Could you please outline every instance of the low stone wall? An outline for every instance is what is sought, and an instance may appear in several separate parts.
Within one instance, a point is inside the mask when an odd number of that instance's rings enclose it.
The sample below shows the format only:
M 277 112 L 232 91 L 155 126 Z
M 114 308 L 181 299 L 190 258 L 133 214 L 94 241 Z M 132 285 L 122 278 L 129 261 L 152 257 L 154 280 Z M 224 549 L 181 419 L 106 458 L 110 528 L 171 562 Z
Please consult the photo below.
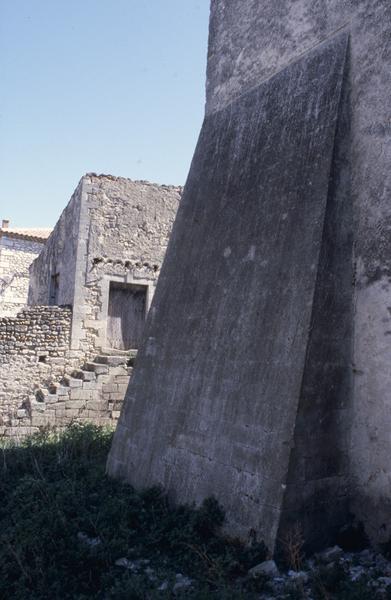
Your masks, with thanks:
M 29 408 L 37 390 L 43 386 L 47 386 L 60 378 L 77 366 L 81 359 L 80 353 L 70 350 L 70 336 L 72 312 L 69 308 L 52 306 L 36 306 L 24 309 L 15 317 L 4 317 L 0 319 L 0 435 L 25 434 L 29 432 L 29 422 L 25 420 L 29 413 Z
M 8 317 L 0 318 L 0 437 L 22 438 L 46 426 L 61 428 L 75 421 L 86 421 L 101 425 L 116 425 L 131 373 L 134 357 L 125 352 L 119 356 L 95 356 L 95 361 L 89 363 L 90 353 L 70 349 L 72 314 L 71 308 L 52 306 L 36 306 L 27 308 L 13 318 Z

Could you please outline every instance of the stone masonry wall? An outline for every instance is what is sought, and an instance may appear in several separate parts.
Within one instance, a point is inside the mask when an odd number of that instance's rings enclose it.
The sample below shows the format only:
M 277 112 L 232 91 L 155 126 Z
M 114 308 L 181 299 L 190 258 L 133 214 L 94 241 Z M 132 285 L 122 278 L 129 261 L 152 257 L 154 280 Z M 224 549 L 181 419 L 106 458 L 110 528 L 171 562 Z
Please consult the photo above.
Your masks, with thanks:
M 101 424 L 116 423 L 132 369 L 128 363 L 129 355 L 111 356 L 101 352 L 105 347 L 110 282 L 143 284 L 147 289 L 147 310 L 151 301 L 180 198 L 181 188 L 133 181 L 118 177 L 89 174 L 83 177 L 39 256 L 33 263 L 30 270 L 29 308 L 15 318 L 0 321 L 0 436 L 23 436 L 45 425 L 61 427 L 74 420 L 86 420 Z M 58 286 L 55 302 L 70 307 L 44 306 L 54 301 L 51 287 L 53 276 L 57 278 Z
M 32 264 L 30 270 L 30 285 L 28 301 L 29 305 L 47 305 L 51 303 L 51 278 L 58 274 L 58 294 L 56 304 L 73 306 L 74 302 L 75 278 L 77 254 L 79 243 L 79 226 L 81 186 L 80 182 L 68 204 L 62 213 L 41 254 Z
M 35 393 L 43 385 L 47 385 L 61 377 L 69 370 L 79 363 L 80 358 L 77 353 L 70 352 L 69 347 L 72 314 L 70 309 L 59 307 L 37 306 L 20 311 L 15 318 L 5 317 L 0 319 L 0 435 L 7 435 L 28 433 L 29 425 L 27 418 L 33 404 L 36 400 Z
M 62 377 L 60 381 L 52 384 L 47 388 L 40 388 L 36 395 L 36 399 L 31 405 L 28 417 L 31 432 L 36 431 L 41 427 L 48 426 L 61 428 L 73 422 L 89 422 L 98 425 L 112 426 L 116 424 L 132 371 L 132 366 L 129 365 L 129 356 L 109 356 L 105 355 L 96 357 L 96 361 L 84 363 L 82 368 L 72 370 L 72 374 Z M 15 431 L 20 434 L 20 428 L 16 430 L 7 430 L 5 435 L 15 435 Z M 25 417 L 24 422 L 28 421 Z M 23 424 L 22 420 L 19 425 Z
M 77 269 L 72 337 L 72 347 L 82 349 L 86 355 L 92 356 L 106 346 L 106 332 L 110 281 L 141 284 L 146 285 L 148 289 L 147 303 L 149 308 L 166 250 L 182 191 L 180 187 L 160 185 L 142 181 L 135 181 L 115 176 L 89 174 L 82 179 L 82 201 L 80 225 L 80 243 Z
M 70 339 L 72 312 L 69 308 L 53 306 L 34 306 L 21 311 L 16 318 L 0 318 L 0 437 L 18 439 L 36 432 L 46 426 L 61 428 L 75 421 L 86 421 L 101 425 L 115 425 L 118 418 L 132 370 L 134 355 L 106 356 L 95 357 L 96 362 L 87 362 L 83 352 L 70 350 Z
M 71 337 L 71 349 L 82 351 L 86 359 L 92 358 L 105 346 L 110 282 L 133 283 L 147 286 L 147 308 L 149 308 L 182 192 L 180 187 L 160 185 L 107 175 L 88 174 L 82 178 L 39 258 L 32 264 L 29 297 L 29 304 L 48 304 L 50 297 L 51 277 L 57 273 L 59 283 L 58 304 L 69 304 L 73 309 Z
M 40 242 L 13 237 L 4 234 L 0 236 L 0 316 L 15 316 L 20 309 L 27 304 L 29 284 L 29 268 L 34 259 L 38 256 L 44 246 L 44 242 Z

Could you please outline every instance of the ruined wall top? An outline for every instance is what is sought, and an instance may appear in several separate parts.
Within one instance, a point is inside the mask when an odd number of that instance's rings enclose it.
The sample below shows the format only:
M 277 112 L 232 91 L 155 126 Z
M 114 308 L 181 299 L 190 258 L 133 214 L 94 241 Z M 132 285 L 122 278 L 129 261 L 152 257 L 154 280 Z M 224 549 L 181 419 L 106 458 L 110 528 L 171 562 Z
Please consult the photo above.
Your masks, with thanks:
M 177 186 L 169 184 L 160 184 L 148 181 L 149 180 L 134 180 L 130 178 L 108 174 L 98 174 L 94 172 L 88 172 L 84 177 L 88 178 L 92 181 L 99 182 L 111 182 L 109 181 L 121 183 L 124 185 L 130 184 L 145 186 L 149 186 L 154 188 L 172 190 L 176 190 L 180 192 L 183 188 L 183 186 Z
M 139 181 L 108 175 L 87 174 L 84 178 L 84 188 L 88 195 L 87 210 L 90 223 L 87 234 L 89 239 L 88 254 L 90 259 L 111 258 L 115 260 L 125 258 L 129 260 L 156 263 L 159 268 L 163 259 L 172 225 L 177 209 L 182 187 L 161 185 L 144 181 Z

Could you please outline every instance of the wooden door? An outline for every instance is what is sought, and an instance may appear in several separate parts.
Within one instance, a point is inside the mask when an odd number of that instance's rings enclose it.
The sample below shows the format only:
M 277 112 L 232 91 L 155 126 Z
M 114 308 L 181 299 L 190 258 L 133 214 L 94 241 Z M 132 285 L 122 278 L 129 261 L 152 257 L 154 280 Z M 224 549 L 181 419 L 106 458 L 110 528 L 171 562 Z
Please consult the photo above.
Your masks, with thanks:
M 140 343 L 144 327 L 146 314 L 146 302 L 147 286 L 111 282 L 109 293 L 108 321 L 107 326 L 107 341 L 109 347 L 122 350 L 137 349 Z

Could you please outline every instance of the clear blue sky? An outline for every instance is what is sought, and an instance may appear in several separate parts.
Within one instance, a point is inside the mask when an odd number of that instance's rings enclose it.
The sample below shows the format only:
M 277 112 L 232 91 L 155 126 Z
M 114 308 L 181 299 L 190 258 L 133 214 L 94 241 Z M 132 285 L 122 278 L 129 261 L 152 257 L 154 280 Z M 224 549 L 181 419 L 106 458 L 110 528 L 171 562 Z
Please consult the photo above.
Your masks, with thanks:
M 14 226 L 53 226 L 81 177 L 86 172 L 107 173 L 162 183 L 184 184 L 203 117 L 209 7 L 209 0 L 0 0 L 0 218 L 9 218 Z

